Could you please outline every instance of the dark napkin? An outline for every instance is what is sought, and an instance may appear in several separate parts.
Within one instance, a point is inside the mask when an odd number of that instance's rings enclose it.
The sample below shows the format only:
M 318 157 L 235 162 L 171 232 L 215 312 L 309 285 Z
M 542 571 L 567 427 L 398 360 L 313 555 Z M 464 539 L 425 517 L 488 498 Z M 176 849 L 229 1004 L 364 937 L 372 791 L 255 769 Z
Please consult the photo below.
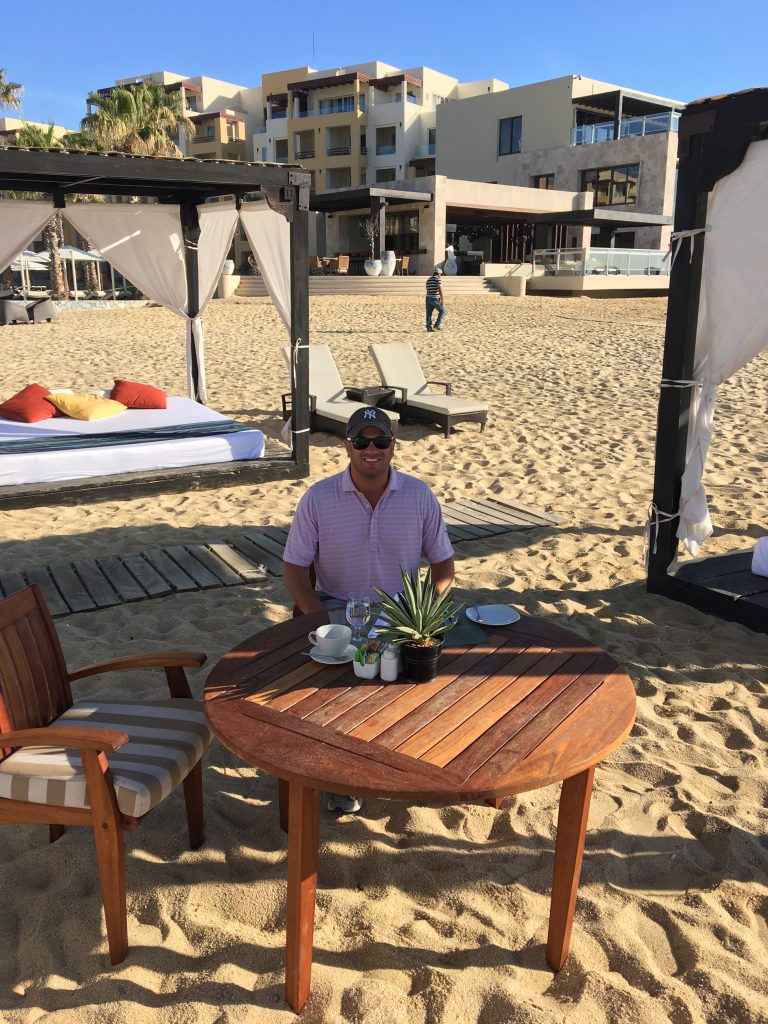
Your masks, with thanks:
M 464 610 L 462 610 L 455 625 L 444 635 L 444 642 L 446 646 L 468 646 L 481 642 L 486 639 L 488 634 L 480 625 L 468 619 Z

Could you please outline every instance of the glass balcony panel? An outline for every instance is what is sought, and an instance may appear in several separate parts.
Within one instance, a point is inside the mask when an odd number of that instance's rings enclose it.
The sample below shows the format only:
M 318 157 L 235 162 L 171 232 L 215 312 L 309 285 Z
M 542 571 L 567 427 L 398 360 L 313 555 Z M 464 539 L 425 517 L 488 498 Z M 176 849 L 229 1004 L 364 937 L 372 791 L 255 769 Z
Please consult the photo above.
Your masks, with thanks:
M 390 155 L 396 153 L 396 145 L 376 145 L 376 155 Z
M 535 250 L 533 254 L 534 273 L 542 273 L 549 276 L 582 276 L 586 275 L 607 276 L 669 276 L 668 252 L 663 250 L 619 249 L 590 247 L 585 249 L 563 249 Z

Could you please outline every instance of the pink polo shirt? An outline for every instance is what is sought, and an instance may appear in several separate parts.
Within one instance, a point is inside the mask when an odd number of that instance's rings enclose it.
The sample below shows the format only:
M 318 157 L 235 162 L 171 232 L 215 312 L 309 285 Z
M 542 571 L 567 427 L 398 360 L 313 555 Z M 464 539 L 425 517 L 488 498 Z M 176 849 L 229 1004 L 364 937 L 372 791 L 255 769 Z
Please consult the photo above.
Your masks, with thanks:
M 423 481 L 390 468 L 389 484 L 374 509 L 355 486 L 348 467 L 344 471 L 314 484 L 306 491 L 298 504 L 285 548 L 284 559 L 290 563 L 306 567 L 315 562 L 317 580 L 316 589 L 344 601 L 351 593 L 368 592 L 371 600 L 377 600 L 376 586 L 393 595 L 402 589 L 400 566 L 411 572 L 419 567 L 422 554 L 432 565 L 454 555 L 439 504 L 431 490 Z

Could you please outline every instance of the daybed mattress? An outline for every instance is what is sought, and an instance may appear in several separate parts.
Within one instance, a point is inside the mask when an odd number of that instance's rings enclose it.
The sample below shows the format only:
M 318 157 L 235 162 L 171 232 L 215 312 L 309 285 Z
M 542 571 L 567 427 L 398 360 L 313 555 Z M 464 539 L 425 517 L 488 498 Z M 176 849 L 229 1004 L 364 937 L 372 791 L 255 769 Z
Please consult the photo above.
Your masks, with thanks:
M 54 482 L 90 477 L 195 466 L 261 458 L 264 452 L 264 434 L 255 429 L 218 436 L 195 437 L 129 444 L 47 452 L 0 454 L 0 486 Z M 129 410 L 107 419 L 83 421 L 60 417 L 32 424 L 19 423 L 0 418 L 0 442 L 37 437 L 98 434 L 163 427 L 194 423 L 229 422 L 229 418 L 186 397 L 169 397 L 167 410 Z

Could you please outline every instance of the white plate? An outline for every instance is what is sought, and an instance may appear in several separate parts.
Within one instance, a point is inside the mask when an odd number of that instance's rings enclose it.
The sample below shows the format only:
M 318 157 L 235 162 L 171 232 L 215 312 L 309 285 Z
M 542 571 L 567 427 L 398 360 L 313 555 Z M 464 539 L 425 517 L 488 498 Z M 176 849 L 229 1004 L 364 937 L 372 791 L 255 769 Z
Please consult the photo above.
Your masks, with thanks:
M 341 656 L 334 657 L 321 654 L 317 645 L 311 648 L 310 655 L 313 660 L 322 664 L 333 665 L 338 665 L 348 663 L 353 660 L 356 649 L 355 645 L 350 644 Z
M 479 618 L 474 606 L 466 609 L 467 618 L 482 625 L 497 626 L 507 625 L 518 621 L 521 617 L 520 613 L 515 609 L 505 605 L 484 605 L 478 606 L 479 612 Z

